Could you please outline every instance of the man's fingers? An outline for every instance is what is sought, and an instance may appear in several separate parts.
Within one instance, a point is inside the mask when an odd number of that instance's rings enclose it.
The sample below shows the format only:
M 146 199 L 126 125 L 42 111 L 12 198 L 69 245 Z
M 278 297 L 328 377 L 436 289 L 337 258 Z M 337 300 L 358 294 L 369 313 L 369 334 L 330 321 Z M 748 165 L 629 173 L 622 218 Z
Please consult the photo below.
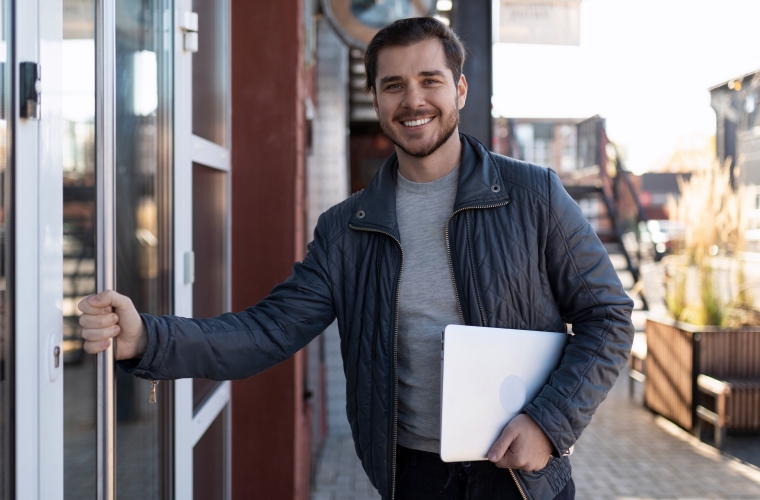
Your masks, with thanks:
M 91 314 L 95 315 L 102 314 L 107 314 L 113 312 L 113 308 L 110 306 L 102 307 L 96 306 L 89 300 L 96 296 L 95 295 L 91 295 L 83 298 L 78 304 L 78 308 L 82 313 L 87 314 Z M 94 303 L 98 303 L 97 301 Z
M 110 339 L 116 336 L 120 333 L 121 329 L 118 325 L 116 325 L 106 328 L 91 329 L 87 328 L 82 328 L 82 338 L 86 340 L 86 341 L 97 342 Z
M 117 324 L 119 321 L 119 316 L 113 313 L 94 315 L 90 314 L 84 314 L 79 317 L 79 324 L 84 328 L 105 328 Z
M 497 440 L 492 446 L 487 455 L 489 461 L 493 462 L 497 462 L 502 459 L 516 436 L 512 431 L 508 425 Z
M 106 290 L 97 294 L 89 296 L 84 299 L 80 302 L 80 310 L 90 313 L 82 308 L 85 307 L 89 307 L 93 309 L 103 309 L 109 307 L 116 309 L 123 307 L 131 306 L 131 300 L 127 297 L 111 290 Z
M 96 354 L 100 352 L 104 351 L 110 346 L 111 342 L 110 340 L 101 341 L 95 342 L 85 341 L 83 346 L 85 351 L 90 354 Z

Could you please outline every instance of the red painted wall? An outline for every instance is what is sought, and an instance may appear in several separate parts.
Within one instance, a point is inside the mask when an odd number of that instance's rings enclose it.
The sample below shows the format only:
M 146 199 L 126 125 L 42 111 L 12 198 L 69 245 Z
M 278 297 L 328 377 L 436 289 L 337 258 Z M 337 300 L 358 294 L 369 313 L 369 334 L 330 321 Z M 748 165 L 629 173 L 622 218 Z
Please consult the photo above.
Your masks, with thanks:
M 305 122 L 303 101 L 304 89 L 302 46 L 302 6 L 300 0 L 257 1 L 232 0 L 232 276 L 233 310 L 240 310 L 259 301 L 277 284 L 288 277 L 293 262 L 302 258 L 304 251 L 304 146 Z M 289 360 L 257 376 L 232 383 L 232 498 L 237 499 L 308 499 L 310 465 L 308 409 L 303 401 L 304 355 L 300 353 Z

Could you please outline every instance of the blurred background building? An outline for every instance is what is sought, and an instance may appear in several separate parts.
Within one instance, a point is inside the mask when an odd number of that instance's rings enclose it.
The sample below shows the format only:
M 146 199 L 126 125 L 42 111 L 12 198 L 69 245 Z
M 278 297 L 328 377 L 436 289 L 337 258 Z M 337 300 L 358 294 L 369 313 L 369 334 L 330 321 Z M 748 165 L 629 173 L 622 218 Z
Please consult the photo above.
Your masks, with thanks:
M 465 71 L 470 90 L 459 127 L 499 153 L 555 169 L 609 250 L 623 261 L 629 290 L 639 281 L 642 261 L 668 253 L 667 198 L 679 195 L 679 178 L 688 179 L 694 166 L 714 156 L 735 166 L 732 182 L 746 186 L 753 209 L 748 236 L 760 253 L 760 73 L 750 73 L 709 89 L 718 124 L 715 145 L 680 148 L 654 172 L 628 170 L 629 154 L 639 166 L 637 140 L 626 141 L 625 119 L 609 120 L 624 139 L 618 145 L 607 136 L 607 121 L 594 113 L 626 114 L 606 102 L 634 101 L 627 79 L 598 74 L 621 70 L 603 54 L 587 53 L 591 38 L 612 39 L 624 23 L 602 22 L 593 15 L 613 15 L 600 0 L 535 1 L 445 0 L 24 0 L 0 0 L 0 181 L 2 185 L 0 293 L 0 499 L 114 498 L 103 490 L 111 483 L 118 498 L 161 499 L 308 499 L 316 460 L 327 434 L 347 435 L 343 368 L 335 325 L 291 359 L 255 377 L 238 381 L 183 380 L 159 383 L 156 404 L 149 404 L 150 384 L 120 372 L 99 370 L 96 358 L 82 352 L 76 303 L 97 290 L 111 260 L 116 291 L 129 295 L 142 313 L 205 317 L 244 309 L 267 295 L 303 256 L 320 213 L 367 185 L 394 147 L 381 130 L 364 85 L 363 48 L 379 28 L 398 18 L 431 14 L 454 28 L 469 48 Z M 115 404 L 109 415 L 101 387 L 114 386 Z M 114 447 L 104 447 L 103 428 L 114 428 Z M 639 287 L 631 292 L 640 310 L 647 305 Z M 647 111 L 654 135 L 661 121 L 655 112 Z M 611 94 L 603 106 L 587 97 Z M 575 106 L 564 92 L 587 104 Z

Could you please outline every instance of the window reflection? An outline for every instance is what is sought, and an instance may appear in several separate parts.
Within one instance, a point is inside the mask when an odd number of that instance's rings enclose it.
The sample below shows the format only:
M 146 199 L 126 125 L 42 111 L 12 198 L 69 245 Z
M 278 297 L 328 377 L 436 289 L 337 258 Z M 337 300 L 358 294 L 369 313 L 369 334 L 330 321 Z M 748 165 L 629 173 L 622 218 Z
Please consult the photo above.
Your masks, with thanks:
M 171 71 L 170 59 L 171 47 L 162 45 L 171 39 L 163 21 L 169 3 L 161 0 L 123 0 L 117 3 L 116 48 L 116 290 L 130 297 L 139 311 L 156 315 L 168 313 L 168 271 L 161 256 L 167 249 L 172 237 L 160 218 L 168 208 L 166 174 L 170 167 L 170 158 L 165 155 L 167 147 L 171 147 L 170 130 L 167 126 L 171 110 L 166 101 L 168 95 L 161 92 Z M 159 389 L 159 405 L 149 405 L 150 384 L 116 369 L 117 498 L 157 499 L 161 497 L 163 460 L 161 444 L 163 440 L 161 404 L 166 404 L 164 385 Z
M 68 500 L 91 499 L 96 486 L 95 448 L 96 444 L 96 366 L 94 357 L 85 355 L 79 333 L 77 303 L 83 297 L 96 291 L 95 272 L 95 57 L 94 30 L 94 1 L 64 0 L 64 17 L 62 55 L 62 104 L 63 194 L 63 219 L 64 365 L 64 498 Z
M 195 282 L 193 288 L 193 317 L 202 318 L 214 317 L 227 312 L 227 224 L 227 173 L 216 169 L 195 163 L 193 168 L 193 247 L 195 254 Z M 203 379 L 193 379 L 193 410 L 196 411 L 218 386 L 220 382 Z
M 193 106 L 193 117 L 192 130 L 194 134 L 224 147 L 228 147 L 228 115 L 227 108 L 228 66 L 226 58 L 228 51 L 228 28 L 227 12 L 230 4 L 224 0 L 192 0 L 193 11 L 198 13 L 199 26 L 198 31 L 199 42 L 198 51 L 193 54 L 192 98 Z
M 11 115 L 8 111 L 10 100 L 10 75 L 6 75 L 7 62 L 10 58 L 9 51 L 10 47 L 6 40 L 8 12 L 8 3 L 0 0 L 0 498 L 10 498 L 10 476 L 13 471 L 9 448 L 7 442 L 9 418 L 14 410 L 11 387 L 13 382 L 12 373 L 12 336 L 9 301 L 9 277 L 7 271 L 11 269 L 9 252 L 10 246 L 6 222 L 6 213 L 10 213 L 12 198 L 8 195 L 10 191 L 7 159 L 10 152 L 7 148 L 9 133 L 7 122 Z
M 410 17 L 424 16 L 429 15 L 432 9 L 432 0 L 351 0 L 351 13 L 363 24 L 375 28 L 381 28 L 399 19 Z
M 170 293 L 167 283 L 170 270 L 163 256 L 170 252 L 166 195 L 171 173 L 171 111 L 170 103 L 171 47 L 170 25 L 163 22 L 169 11 L 170 0 L 120 0 L 117 4 L 116 29 L 116 181 L 116 289 L 130 297 L 140 311 L 155 314 L 169 314 Z M 96 423 L 96 357 L 83 353 L 76 305 L 81 298 L 96 291 L 95 272 L 95 83 L 94 0 L 64 0 L 63 82 L 64 276 L 64 499 L 91 499 L 95 493 L 96 469 L 95 439 Z M 149 405 L 149 383 L 127 375 L 116 369 L 116 485 L 118 498 L 158 499 L 166 489 L 163 483 L 168 443 L 161 422 L 170 418 L 170 404 Z

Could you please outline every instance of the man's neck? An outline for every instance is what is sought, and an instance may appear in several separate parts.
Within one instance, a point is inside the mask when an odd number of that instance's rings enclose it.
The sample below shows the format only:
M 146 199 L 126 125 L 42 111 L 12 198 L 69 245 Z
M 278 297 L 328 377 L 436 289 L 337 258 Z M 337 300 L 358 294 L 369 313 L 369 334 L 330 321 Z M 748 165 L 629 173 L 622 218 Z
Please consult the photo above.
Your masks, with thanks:
M 443 177 L 454 170 L 460 162 L 462 153 L 462 146 L 457 128 L 446 142 L 439 147 L 435 152 L 428 156 L 424 157 L 415 157 L 408 155 L 396 146 L 399 164 L 399 173 L 405 178 L 411 181 L 421 183 L 430 182 Z

